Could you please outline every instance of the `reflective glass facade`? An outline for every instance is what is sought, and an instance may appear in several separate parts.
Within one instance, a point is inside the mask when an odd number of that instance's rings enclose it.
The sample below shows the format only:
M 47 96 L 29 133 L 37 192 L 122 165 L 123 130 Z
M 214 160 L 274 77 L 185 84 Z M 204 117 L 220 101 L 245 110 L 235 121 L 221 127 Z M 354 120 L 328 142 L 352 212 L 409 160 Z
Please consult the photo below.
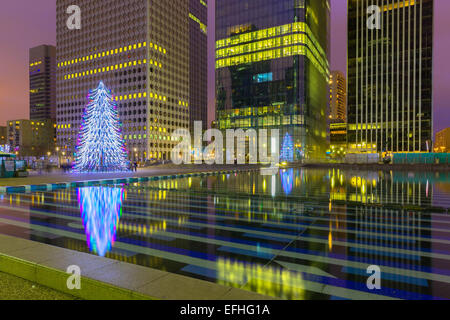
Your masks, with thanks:
M 327 142 L 326 116 L 328 104 L 328 91 L 329 69 L 328 59 L 329 39 L 329 4 L 327 0 L 216 0 L 216 81 L 217 117 L 219 129 L 280 129 L 280 137 L 284 137 L 287 131 L 293 138 L 296 158 L 319 158 L 324 156 Z

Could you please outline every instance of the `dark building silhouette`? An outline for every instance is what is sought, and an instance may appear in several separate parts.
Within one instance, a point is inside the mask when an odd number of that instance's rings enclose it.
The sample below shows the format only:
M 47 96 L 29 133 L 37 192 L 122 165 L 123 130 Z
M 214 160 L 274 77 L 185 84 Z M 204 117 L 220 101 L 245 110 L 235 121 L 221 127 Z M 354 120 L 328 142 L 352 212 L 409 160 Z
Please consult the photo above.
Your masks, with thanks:
M 30 92 L 30 119 L 34 120 L 43 121 L 49 120 L 56 121 L 56 49 L 54 46 L 44 45 L 43 45 L 29 49 L 29 70 Z
M 189 0 L 190 22 L 190 30 L 189 34 L 190 38 L 190 102 L 189 110 L 190 122 L 190 129 L 193 133 L 194 121 L 202 121 L 204 131 L 208 126 L 208 104 L 207 100 L 208 96 L 207 89 L 208 65 L 207 48 L 207 19 L 208 13 L 207 4 L 207 0 Z

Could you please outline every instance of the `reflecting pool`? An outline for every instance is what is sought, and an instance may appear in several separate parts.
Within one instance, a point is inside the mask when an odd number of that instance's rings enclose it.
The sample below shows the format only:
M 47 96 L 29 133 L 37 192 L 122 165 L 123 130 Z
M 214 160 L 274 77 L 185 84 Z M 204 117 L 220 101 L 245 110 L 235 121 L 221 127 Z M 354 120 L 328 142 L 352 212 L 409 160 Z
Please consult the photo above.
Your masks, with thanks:
M 87 187 L 77 189 L 78 201 L 85 230 L 87 237 L 87 243 L 90 250 L 100 256 L 105 256 L 107 252 L 111 250 L 116 238 L 117 229 L 122 211 L 123 196 L 124 192 L 123 188 L 97 187 Z
M 79 188 L 50 192 L 41 192 L 0 196 L 0 233 L 180 274 L 285 299 L 358 299 L 362 298 L 439 299 L 450 299 L 450 178 L 450 173 L 368 172 L 332 170 L 286 169 L 273 176 L 263 176 L 255 172 L 160 180 L 124 185 Z M 381 290 L 371 290 L 367 288 L 368 266 L 377 265 L 381 270 Z

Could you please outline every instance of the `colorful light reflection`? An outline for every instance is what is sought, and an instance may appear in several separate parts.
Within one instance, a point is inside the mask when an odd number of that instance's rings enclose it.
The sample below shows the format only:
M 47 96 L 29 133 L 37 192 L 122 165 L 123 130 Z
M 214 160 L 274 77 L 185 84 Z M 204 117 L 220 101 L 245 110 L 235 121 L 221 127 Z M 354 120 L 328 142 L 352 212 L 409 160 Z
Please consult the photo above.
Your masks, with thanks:
M 114 246 L 119 221 L 122 214 L 122 206 L 124 198 L 124 189 L 120 188 L 100 187 L 87 187 L 85 188 L 79 188 L 77 192 L 80 209 L 87 238 L 87 243 L 90 251 L 104 257 L 109 250 Z
M 294 169 L 292 168 L 287 170 L 282 170 L 280 171 L 282 187 L 285 194 L 287 195 L 291 194 L 292 190 L 293 190 L 294 174 Z

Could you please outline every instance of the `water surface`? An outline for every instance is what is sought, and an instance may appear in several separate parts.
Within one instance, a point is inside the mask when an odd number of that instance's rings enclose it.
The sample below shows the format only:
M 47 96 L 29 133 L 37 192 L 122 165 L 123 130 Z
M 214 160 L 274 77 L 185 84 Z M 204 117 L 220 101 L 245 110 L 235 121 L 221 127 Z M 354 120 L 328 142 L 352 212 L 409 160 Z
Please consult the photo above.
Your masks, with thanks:
M 167 271 L 285 299 L 358 299 L 363 298 L 450 299 L 450 217 L 446 211 L 450 206 L 450 173 L 371 172 L 301 169 L 286 169 L 273 176 L 262 176 L 257 172 L 162 180 L 126 185 L 78 188 L 58 191 L 0 196 L 0 233 L 5 234 Z M 367 289 L 367 268 L 373 264 L 381 268 L 381 290 Z

